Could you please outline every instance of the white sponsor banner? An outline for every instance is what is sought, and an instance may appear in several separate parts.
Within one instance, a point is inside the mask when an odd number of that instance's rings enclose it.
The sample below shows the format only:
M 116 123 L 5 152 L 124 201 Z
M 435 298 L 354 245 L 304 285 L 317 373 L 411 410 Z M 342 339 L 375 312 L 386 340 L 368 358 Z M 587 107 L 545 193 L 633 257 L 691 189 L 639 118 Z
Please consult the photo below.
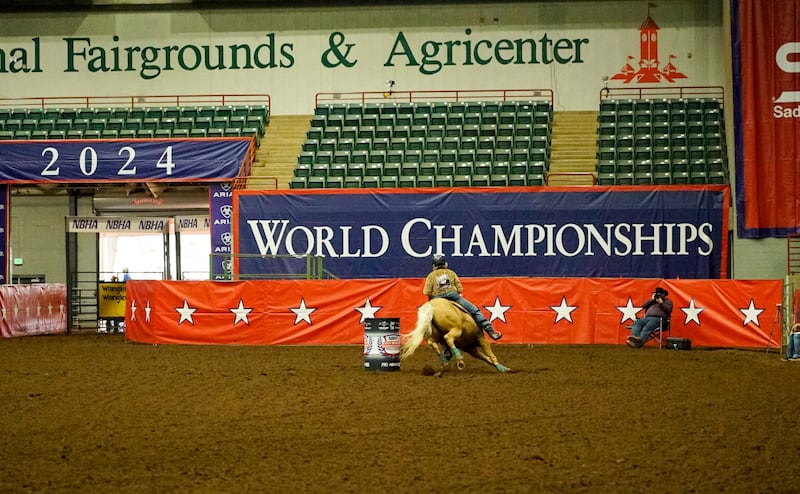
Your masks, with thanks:
M 183 232 L 210 231 L 210 217 L 207 215 L 195 215 L 193 216 L 175 216 L 174 221 L 174 227 L 176 232 Z
M 112 232 L 122 233 L 153 232 L 163 232 L 168 226 L 168 222 L 169 218 L 165 217 L 66 217 L 66 232 L 71 233 L 101 233 Z

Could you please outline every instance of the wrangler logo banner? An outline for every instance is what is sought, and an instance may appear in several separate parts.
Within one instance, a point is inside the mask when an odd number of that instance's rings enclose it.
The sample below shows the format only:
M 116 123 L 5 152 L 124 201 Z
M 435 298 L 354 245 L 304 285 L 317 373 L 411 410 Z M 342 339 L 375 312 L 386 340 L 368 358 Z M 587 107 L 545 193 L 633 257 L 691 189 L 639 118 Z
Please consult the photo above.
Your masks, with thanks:
M 538 276 L 687 278 L 708 279 L 726 277 L 728 188 L 724 186 L 679 187 L 500 188 L 418 189 L 339 191 L 234 191 L 234 270 L 242 279 L 301 276 L 308 256 L 321 257 L 325 270 L 337 278 L 385 278 L 426 276 L 433 253 L 445 253 L 452 268 L 462 276 Z
M 738 236 L 746 238 L 779 237 L 800 232 L 800 125 L 800 16 L 800 4 L 795 0 L 731 0 L 733 74 L 735 106 L 734 123 L 736 146 L 736 192 Z
M 626 327 L 643 314 L 641 307 L 658 285 L 665 288 L 674 304 L 670 336 L 691 339 L 694 346 L 755 348 L 780 347 L 781 330 L 778 316 L 783 286 L 781 280 L 682 280 L 583 278 L 462 278 L 466 298 L 475 304 L 504 336 L 500 343 L 563 344 L 623 344 L 630 332 Z M 127 282 L 126 337 L 130 340 L 145 343 L 282 345 L 326 345 L 361 344 L 364 337 L 364 320 L 370 318 L 400 318 L 400 333 L 409 333 L 415 326 L 417 308 L 427 300 L 421 293 L 424 280 L 407 278 L 372 280 L 318 280 L 240 281 L 236 282 L 131 280 Z

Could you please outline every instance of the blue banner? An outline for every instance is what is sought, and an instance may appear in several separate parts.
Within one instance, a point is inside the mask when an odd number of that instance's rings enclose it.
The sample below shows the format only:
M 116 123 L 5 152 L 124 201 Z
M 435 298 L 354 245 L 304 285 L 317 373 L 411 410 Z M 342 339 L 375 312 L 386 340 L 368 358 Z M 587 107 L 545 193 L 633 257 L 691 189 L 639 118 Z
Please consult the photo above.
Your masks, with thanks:
M 191 179 L 219 179 L 236 177 L 252 143 L 250 138 L 223 138 L 210 140 L 188 140 L 174 139 L 156 140 L 6 141 L 0 142 L 0 182 L 77 182 L 122 181 L 126 182 Z
M 429 272 L 432 253 L 445 253 L 452 268 L 464 276 L 628 277 L 713 279 L 726 277 L 728 186 L 691 186 L 678 187 L 585 188 L 541 190 L 516 188 L 500 189 L 411 189 L 400 191 L 234 191 L 234 242 L 240 275 L 250 276 L 292 272 L 298 265 L 297 259 L 309 255 L 322 257 L 324 269 L 340 278 L 421 277 Z
M 232 235 L 231 231 L 232 215 L 232 182 L 210 183 L 209 196 L 211 250 L 212 254 L 210 280 L 226 280 L 231 279 L 231 269 Z

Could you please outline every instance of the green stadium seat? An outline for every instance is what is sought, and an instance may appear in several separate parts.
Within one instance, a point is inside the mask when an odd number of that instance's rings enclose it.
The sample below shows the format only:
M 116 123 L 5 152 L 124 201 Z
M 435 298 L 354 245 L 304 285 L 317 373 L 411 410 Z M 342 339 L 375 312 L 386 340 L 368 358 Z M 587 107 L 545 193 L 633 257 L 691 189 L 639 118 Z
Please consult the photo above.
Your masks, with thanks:
M 422 175 L 418 176 L 416 182 L 418 187 L 435 187 L 435 176 L 431 174 L 432 175 Z
M 346 176 L 353 177 L 363 177 L 365 174 L 366 163 L 352 162 L 347 165 L 346 172 Z
M 596 179 L 597 185 L 602 185 L 606 186 L 611 185 L 616 185 L 616 178 L 615 173 L 611 172 L 605 172 L 603 173 L 598 173 Z
M 472 186 L 490 186 L 490 176 L 487 174 L 473 174 L 471 180 Z
M 372 141 L 371 147 L 371 151 L 388 151 L 390 146 L 391 138 L 381 137 L 375 137 Z
M 689 184 L 689 171 L 672 171 L 672 184 Z
M 318 176 L 311 176 L 307 178 L 307 188 L 312 189 L 320 189 L 325 188 L 326 177 Z
M 452 185 L 455 187 L 466 187 L 471 186 L 471 174 L 456 174 L 458 175 L 453 175 L 452 180 Z
M 491 174 L 490 177 L 490 186 L 508 186 L 508 180 L 509 178 L 507 174 Z
M 290 189 L 303 189 L 307 188 L 307 177 L 300 177 L 296 176 L 291 179 L 289 186 Z
M 293 176 L 298 177 L 307 177 L 311 175 L 311 165 L 304 163 L 298 163 L 295 167 L 293 171 Z
M 361 176 L 345 176 L 343 186 L 345 188 L 362 188 L 362 180 Z
M 418 163 L 405 162 L 401 164 L 400 171 L 400 176 L 413 176 L 415 177 L 420 174 L 420 164 Z
M 398 179 L 398 187 L 405 188 L 412 188 L 417 186 L 416 176 L 400 176 Z
M 634 176 L 634 172 L 617 172 L 615 182 L 616 185 L 635 185 Z
M 530 186 L 542 186 L 546 185 L 546 181 L 544 173 L 529 173 L 526 175 L 527 185 Z
M 322 163 L 316 163 L 310 166 L 310 170 L 309 177 L 328 177 L 330 164 Z

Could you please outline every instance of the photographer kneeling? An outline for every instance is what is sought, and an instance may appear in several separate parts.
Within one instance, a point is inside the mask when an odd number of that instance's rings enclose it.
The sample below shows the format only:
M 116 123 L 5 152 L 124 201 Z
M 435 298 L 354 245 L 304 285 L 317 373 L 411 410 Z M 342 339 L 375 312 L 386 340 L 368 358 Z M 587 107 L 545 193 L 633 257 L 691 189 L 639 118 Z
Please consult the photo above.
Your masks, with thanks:
M 668 299 L 668 291 L 661 287 L 657 287 L 651 298 L 641 306 L 645 311 L 644 317 L 638 319 L 632 324 L 631 334 L 625 343 L 632 348 L 641 348 L 648 340 L 653 332 L 658 328 L 661 323 L 662 319 L 669 320 L 673 307 L 672 301 Z

